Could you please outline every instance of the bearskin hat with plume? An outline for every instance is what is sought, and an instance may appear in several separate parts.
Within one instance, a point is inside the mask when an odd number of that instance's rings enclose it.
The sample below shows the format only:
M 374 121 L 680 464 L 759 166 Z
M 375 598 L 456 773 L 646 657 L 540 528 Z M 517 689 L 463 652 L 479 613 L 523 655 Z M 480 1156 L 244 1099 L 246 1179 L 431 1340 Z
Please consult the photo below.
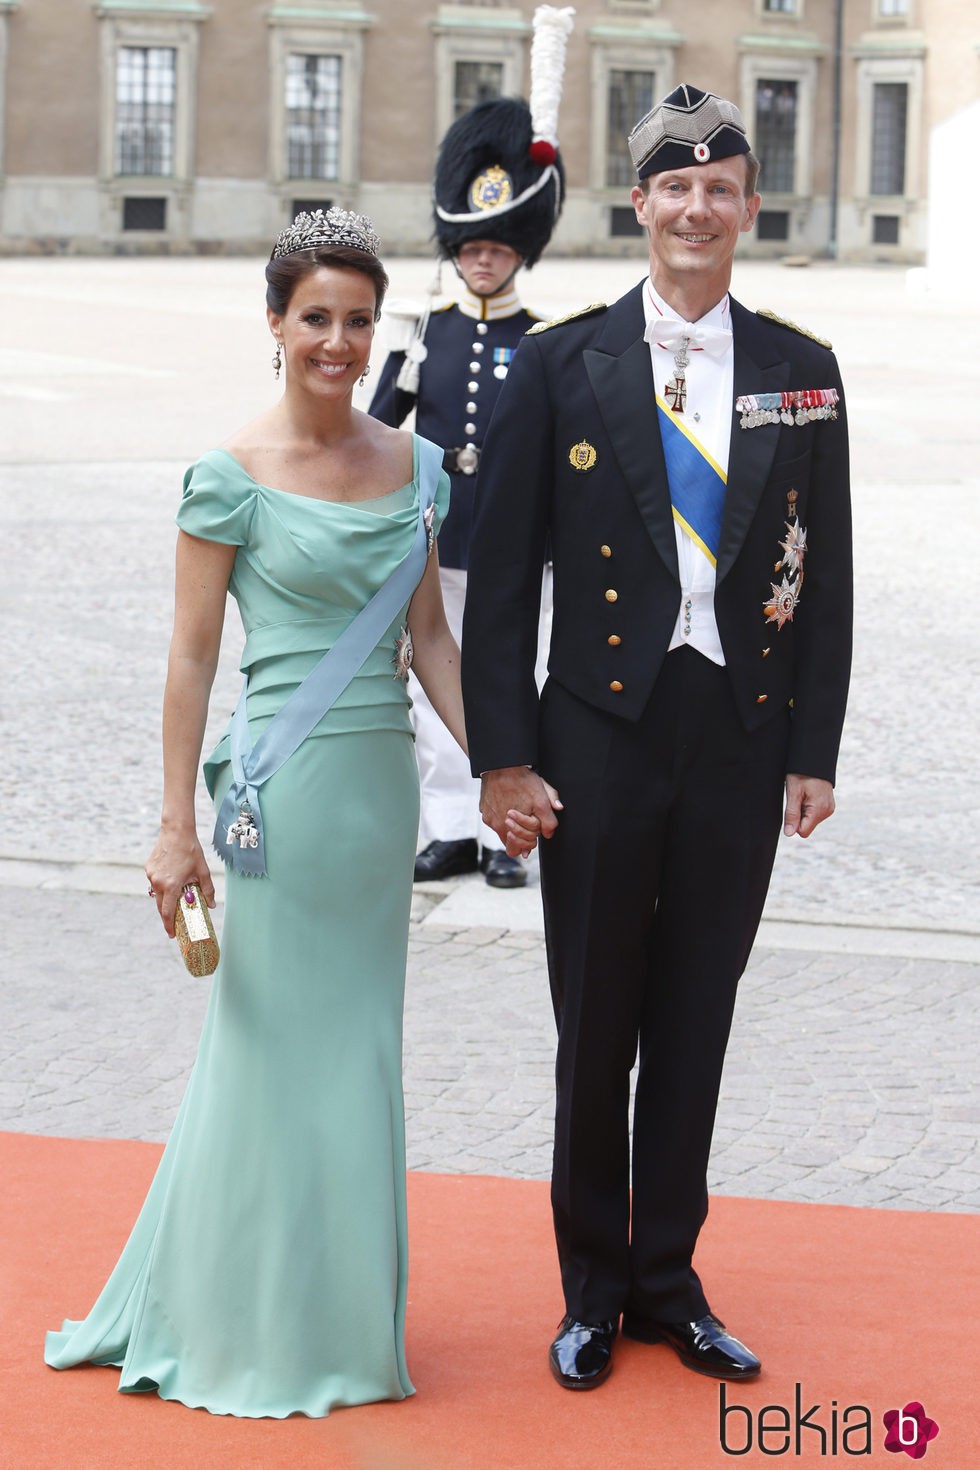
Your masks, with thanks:
M 494 99 L 477 104 L 447 129 L 438 154 L 434 184 L 434 215 L 436 235 L 442 257 L 451 259 L 465 242 L 481 238 L 502 242 L 516 251 L 529 268 L 537 261 L 549 241 L 564 200 L 564 168 L 557 148 L 534 138 L 531 109 L 522 99 Z
M 451 258 L 467 240 L 488 239 L 508 244 L 532 267 L 548 243 L 564 199 L 564 171 L 558 150 L 557 122 L 562 90 L 567 42 L 573 26 L 574 8 L 538 5 L 533 14 L 530 65 L 530 104 L 518 99 L 495 99 L 478 104 L 448 128 L 438 155 L 434 185 L 435 232 L 442 255 Z

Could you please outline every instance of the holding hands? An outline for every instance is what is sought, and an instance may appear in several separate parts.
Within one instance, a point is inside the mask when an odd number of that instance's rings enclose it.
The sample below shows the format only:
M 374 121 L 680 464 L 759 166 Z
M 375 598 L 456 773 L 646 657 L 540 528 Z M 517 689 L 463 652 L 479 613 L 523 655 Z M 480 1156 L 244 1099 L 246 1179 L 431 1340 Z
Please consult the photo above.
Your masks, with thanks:
M 510 857 L 528 857 L 535 848 L 539 837 L 550 838 L 558 826 L 556 813 L 563 809 L 557 791 L 536 772 L 522 765 L 484 772 L 481 779 L 481 816 L 503 841 Z

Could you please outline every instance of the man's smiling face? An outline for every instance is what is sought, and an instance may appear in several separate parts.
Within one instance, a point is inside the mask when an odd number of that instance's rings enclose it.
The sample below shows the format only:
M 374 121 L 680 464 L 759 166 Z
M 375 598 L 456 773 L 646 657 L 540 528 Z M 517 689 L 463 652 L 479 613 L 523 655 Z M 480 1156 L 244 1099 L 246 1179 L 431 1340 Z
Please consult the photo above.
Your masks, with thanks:
M 717 161 L 653 174 L 630 194 L 637 218 L 649 236 L 652 280 L 681 285 L 693 275 L 705 281 L 717 276 L 721 295 L 727 291 L 738 235 L 752 228 L 761 203 L 759 194 L 746 195 L 746 160 L 742 154 Z

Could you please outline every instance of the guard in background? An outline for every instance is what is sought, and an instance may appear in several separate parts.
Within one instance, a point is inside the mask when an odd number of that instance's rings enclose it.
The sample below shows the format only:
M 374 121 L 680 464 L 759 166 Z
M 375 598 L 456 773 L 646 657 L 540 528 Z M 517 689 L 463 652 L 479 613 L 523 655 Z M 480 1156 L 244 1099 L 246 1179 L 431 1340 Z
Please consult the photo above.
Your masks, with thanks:
M 555 135 L 565 41 L 571 28 L 571 11 L 538 7 L 531 61 L 531 106 L 519 99 L 498 99 L 478 104 L 449 127 L 438 154 L 434 184 L 434 222 L 440 257 L 451 261 L 464 288 L 456 303 L 422 314 L 406 347 L 389 353 L 369 413 L 395 427 L 415 408 L 415 431 L 446 448 L 445 465 L 451 476 L 451 506 L 439 538 L 440 575 L 447 617 L 457 642 L 461 637 L 471 530 L 479 483 L 479 461 L 486 429 L 518 342 L 539 319 L 522 306 L 514 280 L 521 266 L 531 269 L 548 243 L 563 202 L 564 175 Z M 479 783 L 471 776 L 468 761 L 446 732 L 415 680 L 411 688 L 421 789 L 423 849 L 416 859 L 415 880 L 441 879 L 481 868 L 492 887 L 520 887 L 527 881 L 524 866 L 504 851 L 499 836 L 479 819 Z M 547 624 L 550 607 L 545 607 L 541 625 Z

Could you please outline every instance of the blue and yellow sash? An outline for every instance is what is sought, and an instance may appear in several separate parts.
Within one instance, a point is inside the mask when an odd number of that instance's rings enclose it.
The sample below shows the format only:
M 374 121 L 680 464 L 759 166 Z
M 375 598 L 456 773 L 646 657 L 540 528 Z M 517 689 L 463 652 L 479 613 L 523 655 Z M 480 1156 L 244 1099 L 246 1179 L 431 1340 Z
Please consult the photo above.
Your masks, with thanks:
M 727 480 L 725 472 L 657 394 L 659 421 L 674 519 L 705 555 L 712 566 L 716 566 Z

